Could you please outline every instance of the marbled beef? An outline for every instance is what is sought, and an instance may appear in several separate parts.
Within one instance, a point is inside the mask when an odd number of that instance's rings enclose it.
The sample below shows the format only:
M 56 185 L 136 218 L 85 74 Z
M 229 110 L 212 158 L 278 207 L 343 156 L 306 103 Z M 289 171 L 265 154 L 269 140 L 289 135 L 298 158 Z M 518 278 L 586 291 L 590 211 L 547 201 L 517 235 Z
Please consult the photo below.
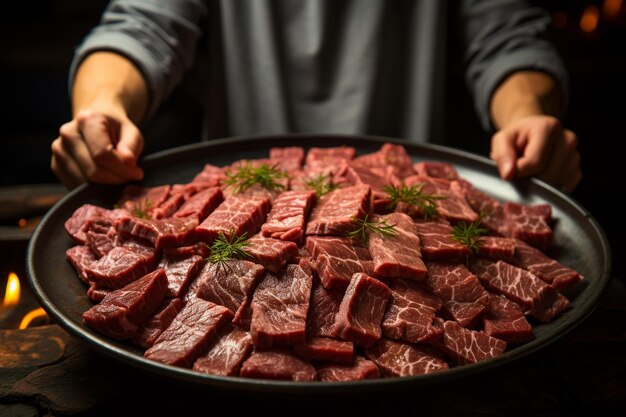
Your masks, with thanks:
M 471 264 L 472 269 L 488 289 L 494 292 L 502 294 L 516 302 L 521 306 L 525 314 L 529 314 L 543 322 L 548 322 L 570 306 L 569 301 L 552 286 L 548 284 L 530 272 L 502 261 L 493 262 L 476 258 Z
M 306 318 L 309 305 L 312 282 L 312 274 L 295 264 L 289 264 L 276 274 L 267 273 L 254 292 L 251 306 L 252 310 L 252 319 L 250 327 L 250 331 L 254 345 L 263 348 L 278 346 L 301 344 L 305 342 L 306 330 Z
M 183 305 L 181 299 L 177 298 L 167 298 L 158 308 L 152 316 L 140 326 L 132 337 L 132 342 L 135 344 L 144 348 L 148 348 L 152 346 L 160 335 L 171 323 L 180 311 Z
M 443 219 L 435 220 L 415 220 L 415 224 L 420 241 L 422 255 L 424 260 L 440 260 L 455 259 L 462 260 L 471 255 L 471 251 L 464 245 L 453 239 L 453 229 L 449 222 Z
M 312 337 L 307 339 L 305 343 L 294 345 L 293 352 L 298 356 L 311 361 L 326 361 L 344 363 L 349 364 L 353 362 L 354 347 L 352 342 L 325 337 Z
M 384 337 L 391 339 L 404 340 L 412 343 L 427 342 L 437 339 L 441 335 L 442 329 L 434 324 L 435 315 L 439 311 L 443 304 L 441 299 L 425 288 L 423 284 L 407 280 L 399 279 L 391 282 L 389 286 L 391 290 L 391 296 L 381 325 Z
M 420 242 L 414 222 L 409 216 L 403 213 L 392 213 L 379 216 L 375 215 L 371 216 L 371 221 L 375 223 L 383 221 L 394 226 L 395 235 L 391 236 L 382 236 L 371 232 L 368 241 L 368 248 L 374 264 L 374 272 L 377 276 L 389 279 L 403 278 L 421 281 L 426 277 L 426 267 L 421 257 Z
M 422 161 L 414 164 L 414 168 L 415 172 L 419 175 L 440 178 L 448 180 L 456 180 L 460 178 L 456 169 L 452 164 L 444 162 L 434 161 Z
M 546 216 L 546 211 L 549 211 L 549 206 L 545 205 L 533 206 L 529 206 L 511 202 L 504 203 L 504 212 L 508 222 L 509 236 L 522 240 L 529 244 L 542 250 L 549 248 L 553 241 L 553 232 L 547 220 L 551 216 Z
M 344 292 L 340 290 L 336 290 L 326 289 L 317 278 L 314 278 L 310 299 L 310 304 L 307 316 L 307 326 L 306 330 L 309 337 L 320 336 L 332 337 L 336 336 L 333 328 L 336 314 L 342 301 Z
M 336 189 L 322 196 L 313 208 L 308 222 L 306 228 L 306 235 L 325 235 L 344 236 L 355 228 L 354 218 L 363 219 L 370 210 L 371 187 L 365 185 L 356 185 L 353 186 Z
M 231 320 L 233 316 L 229 309 L 199 298 L 194 298 L 188 302 L 178 314 L 168 328 L 164 330 L 155 342 L 153 346 L 144 352 L 144 356 L 149 359 L 172 365 L 190 368 L 199 356 L 205 352 L 220 328 Z
M 233 322 L 238 325 L 243 313 L 251 301 L 253 292 L 258 283 L 265 276 L 265 267 L 246 260 L 233 259 L 225 261 L 222 263 L 206 263 L 195 281 L 195 295 L 199 297 L 217 304 L 227 307 L 234 315 Z
M 379 378 L 380 374 L 378 367 L 374 362 L 360 355 L 355 355 L 353 362 L 349 364 L 330 362 L 321 362 L 314 365 L 317 372 L 317 376 L 320 381 L 331 382 L 353 381 L 360 380 Z
M 101 288 L 117 289 L 123 287 L 148 273 L 156 267 L 158 259 L 156 251 L 148 247 L 142 247 L 141 245 L 129 246 L 117 246 L 104 256 L 89 265 L 84 269 L 88 282 L 94 283 Z
M 302 243 L 307 220 L 311 210 L 316 200 L 315 191 L 285 191 L 277 196 L 272 203 L 272 207 L 268 215 L 267 220 L 261 227 L 262 236 L 294 242 L 299 245 Z
M 435 201 L 438 215 L 453 223 L 461 221 L 470 222 L 478 220 L 479 216 L 466 201 L 463 191 L 460 189 L 455 180 L 451 181 L 442 178 L 438 178 L 419 175 L 415 175 L 404 179 L 407 186 L 422 185 L 421 191 L 426 194 L 442 197 L 444 197 Z
M 422 344 L 418 345 L 385 339 L 381 339 L 365 351 L 367 357 L 377 365 L 383 376 L 390 377 L 400 377 L 427 374 L 449 369 L 448 363 L 433 349 L 427 345 Z
M 446 321 L 444 324 L 444 332 L 439 345 L 447 357 L 449 357 L 454 364 L 460 365 L 476 363 L 499 356 L 505 351 L 507 344 L 505 341 L 489 336 L 486 332 L 472 330 L 461 327 L 456 321 Z
M 174 214 L 175 217 L 185 218 L 189 216 L 196 216 L 201 223 L 217 206 L 223 202 L 224 198 L 222 191 L 219 187 L 210 187 L 196 193 L 187 199 Z
M 109 337 L 119 340 L 129 339 L 134 335 L 139 327 L 150 318 L 164 299 L 167 288 L 167 281 L 164 270 L 159 268 L 122 288 L 112 292 L 105 296 L 102 302 L 92 307 L 83 314 L 83 320 L 86 325 Z
M 206 218 L 195 230 L 196 234 L 198 240 L 202 240 L 210 244 L 217 238 L 220 232 L 228 237 L 235 236 L 241 236 L 245 234 L 249 237 L 257 233 L 261 226 L 265 221 L 271 206 L 270 198 L 253 198 L 242 196 L 229 196 L 210 214 Z
M 230 324 L 227 324 L 222 327 L 217 336 L 209 346 L 207 352 L 201 355 L 193 364 L 193 369 L 197 371 L 213 375 L 232 376 L 238 376 L 242 365 L 244 361 L 249 355 L 253 348 L 250 333 Z
M 240 372 L 240 376 L 244 377 L 253 378 L 300 381 L 313 381 L 317 379 L 315 368 L 306 360 L 299 358 L 288 350 L 280 349 L 271 349 L 273 350 L 257 351 L 253 352 L 243 363 Z
M 258 233 L 246 240 L 248 244 L 245 248 L 246 253 L 249 255 L 249 259 L 265 267 L 268 271 L 276 273 L 289 262 L 298 255 L 298 245 L 292 241 L 275 239 L 270 237 L 265 237 Z
M 425 283 L 431 291 L 443 300 L 443 308 L 447 317 L 458 322 L 462 327 L 472 327 L 478 324 L 488 305 L 489 295 L 477 277 L 463 265 L 457 263 L 427 262 L 428 274 Z
M 384 283 L 364 273 L 354 273 L 335 318 L 334 331 L 339 337 L 353 342 L 357 345 L 366 347 L 370 346 L 382 337 L 381 325 L 388 302 L 391 295 L 391 290 Z
M 168 283 L 168 288 L 167 297 L 181 297 L 185 292 L 190 282 L 195 278 L 197 274 L 203 266 L 204 262 L 203 258 L 198 255 L 194 255 L 187 257 L 181 257 L 163 256 L 159 264 L 166 272 Z
M 139 239 L 144 239 L 152 243 L 155 248 L 159 249 L 170 246 L 183 246 L 195 243 L 196 237 L 194 232 L 199 223 L 198 217 L 192 216 L 180 218 L 175 217 L 164 219 L 147 219 L 129 215 L 121 217 L 116 221 L 116 226 L 118 231 L 129 234 Z
M 520 344 L 534 339 L 533 331 L 532 327 L 524 315 L 522 310 L 518 304 L 502 295 L 494 294 L 490 294 L 489 303 L 483 322 L 484 330 L 486 334 L 504 341 L 508 344 Z
M 515 255 L 511 263 L 519 267 L 531 272 L 560 291 L 565 291 L 579 283 L 584 278 L 576 271 L 563 265 L 554 259 L 546 255 L 538 249 L 516 239 L 515 244 Z
M 306 238 L 305 247 L 311 255 L 312 260 L 318 275 L 324 287 L 330 289 L 345 289 L 349 284 L 353 274 L 359 272 L 363 272 L 369 275 L 374 275 L 374 265 L 367 247 L 359 243 L 347 238 L 337 237 L 326 237 L 310 236 Z

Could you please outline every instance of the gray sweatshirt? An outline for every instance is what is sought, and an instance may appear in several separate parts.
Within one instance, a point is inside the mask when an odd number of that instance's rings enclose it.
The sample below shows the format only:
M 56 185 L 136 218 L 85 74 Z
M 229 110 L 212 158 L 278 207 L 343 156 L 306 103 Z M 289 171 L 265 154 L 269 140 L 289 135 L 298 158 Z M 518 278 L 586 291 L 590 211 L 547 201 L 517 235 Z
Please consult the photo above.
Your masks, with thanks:
M 368 0 L 114 0 L 107 7 L 100 22 L 76 49 L 70 73 L 70 87 L 78 64 L 90 53 L 99 50 L 117 51 L 133 61 L 145 77 L 150 91 L 149 117 L 182 81 L 193 86 L 193 91 L 205 114 L 204 138 L 295 132 L 369 134 L 408 139 L 415 142 L 445 143 L 442 133 L 447 48 L 454 43 L 462 55 L 459 59 L 481 123 L 487 132 L 492 129 L 489 107 L 492 94 L 500 82 L 513 71 L 527 69 L 544 71 L 554 76 L 567 96 L 567 73 L 554 47 L 545 37 L 550 20 L 544 9 L 530 7 L 522 1 Z

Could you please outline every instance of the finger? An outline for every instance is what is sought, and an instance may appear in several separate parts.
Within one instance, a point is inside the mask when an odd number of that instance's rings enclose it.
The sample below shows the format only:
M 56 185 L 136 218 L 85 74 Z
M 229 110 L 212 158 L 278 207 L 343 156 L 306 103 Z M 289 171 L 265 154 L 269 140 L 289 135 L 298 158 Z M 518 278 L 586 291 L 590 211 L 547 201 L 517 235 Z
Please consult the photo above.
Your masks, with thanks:
M 538 174 L 539 178 L 547 182 L 557 186 L 562 186 L 573 172 L 572 165 L 578 166 L 580 161 L 580 156 L 577 150 L 577 141 L 576 136 L 573 132 L 566 130 L 562 130 L 563 135 L 559 136 L 555 141 L 554 147 L 552 151 L 551 158 L 548 162 L 546 168 L 543 172 Z
M 514 131 L 506 130 L 501 130 L 492 137 L 490 158 L 496 162 L 501 178 L 509 180 L 516 176 L 516 158 L 517 160 L 516 139 L 517 135 Z
M 554 185 L 559 186 L 564 173 L 565 166 L 573 155 L 565 146 L 559 144 L 555 146 L 551 154 L 551 159 L 546 164 L 546 169 L 543 171 L 536 174 L 536 176 L 544 181 Z
M 100 175 L 106 175 L 108 179 L 105 182 L 110 182 L 115 177 L 123 181 L 130 179 L 139 179 L 143 178 L 143 171 L 139 168 L 135 166 L 129 166 L 124 162 L 115 149 L 114 144 L 118 138 L 112 138 L 110 135 L 120 131 L 119 126 L 115 126 L 118 122 L 101 115 L 88 111 L 84 111 L 77 115 L 77 121 L 80 133 L 86 145 L 91 160 L 93 160 L 98 169 L 96 170 L 90 170 L 90 175 L 99 174 L 95 177 L 90 177 L 95 181 L 100 181 Z
M 61 138 L 57 138 L 51 145 L 52 154 L 51 163 L 51 169 L 60 181 L 70 190 L 87 181 L 87 179 L 83 175 L 77 164 L 66 154 L 62 147 Z
M 517 161 L 517 168 L 519 176 L 528 176 L 535 175 L 545 170 L 549 160 L 551 159 L 554 145 L 554 136 L 561 134 L 562 129 L 558 120 L 554 119 L 535 126 L 526 133 L 527 137 L 527 141 L 522 154 Z
M 133 124 L 129 122 L 130 123 L 123 123 L 120 130 L 119 139 L 116 149 L 121 160 L 128 166 L 132 167 L 137 165 L 137 162 L 144 149 L 144 140 L 142 135 L 138 128 Z
M 65 166 L 69 168 L 73 163 L 80 172 L 80 177 L 86 181 L 97 169 L 95 162 L 90 153 L 86 143 L 80 133 L 77 122 L 70 122 L 63 125 L 60 130 L 60 149 L 58 153 L 59 160 L 63 160 Z
M 88 149 L 90 155 L 97 165 L 105 167 L 115 173 L 117 166 L 122 165 L 121 161 L 113 151 L 116 137 L 112 136 L 118 129 L 111 125 L 118 123 L 100 114 L 97 114 L 89 110 L 78 112 L 76 119 L 79 132 Z
M 87 181 L 89 171 L 93 171 L 95 167 L 84 142 L 83 141 L 75 121 L 71 121 L 61 126 L 59 132 L 60 136 L 53 144 L 53 152 L 60 167 L 63 167 L 65 171 L 77 180 L 82 182 Z
M 104 167 L 98 166 L 92 157 L 84 140 L 71 129 L 62 129 L 64 133 L 60 139 L 60 143 L 61 151 L 57 152 L 59 161 L 62 160 L 65 171 L 78 181 L 83 182 L 89 181 L 109 184 L 113 184 L 125 182 L 128 178 L 118 175 L 117 173 L 111 172 Z

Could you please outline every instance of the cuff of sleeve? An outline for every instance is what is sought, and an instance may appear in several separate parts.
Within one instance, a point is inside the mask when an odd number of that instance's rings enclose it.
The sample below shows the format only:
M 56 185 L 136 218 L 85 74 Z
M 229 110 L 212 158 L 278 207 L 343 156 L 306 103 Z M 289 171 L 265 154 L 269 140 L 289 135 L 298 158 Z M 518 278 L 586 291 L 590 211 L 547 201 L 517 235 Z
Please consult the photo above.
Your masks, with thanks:
M 163 98 L 162 92 L 165 82 L 160 75 L 158 60 L 143 46 L 141 42 L 129 35 L 124 33 L 96 33 L 91 34 L 76 50 L 70 66 L 69 77 L 69 90 L 71 97 L 71 91 L 78 67 L 83 60 L 90 54 L 97 51 L 110 51 L 118 53 L 133 62 L 142 74 L 147 84 L 148 90 L 148 108 L 143 121 L 147 120 L 153 115 Z
M 495 127 L 491 119 L 490 113 L 490 105 L 493 94 L 502 81 L 513 72 L 527 70 L 534 70 L 544 72 L 552 76 L 560 86 L 563 97 L 563 107 L 561 110 L 561 116 L 565 113 L 567 104 L 569 100 L 569 80 L 564 65 L 560 59 L 551 52 L 534 51 L 518 51 L 507 55 L 493 62 L 483 73 L 477 83 L 474 100 L 479 119 L 484 129 L 488 131 L 494 131 Z

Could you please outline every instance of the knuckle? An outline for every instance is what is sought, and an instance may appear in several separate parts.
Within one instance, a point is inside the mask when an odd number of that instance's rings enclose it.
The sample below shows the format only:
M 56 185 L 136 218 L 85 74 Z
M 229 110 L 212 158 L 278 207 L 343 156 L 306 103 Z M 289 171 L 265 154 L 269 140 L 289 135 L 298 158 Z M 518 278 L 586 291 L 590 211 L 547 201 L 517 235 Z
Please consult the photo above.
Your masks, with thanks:
M 59 134 L 62 138 L 71 136 L 75 133 L 74 122 L 72 121 L 70 122 L 64 123 L 59 129 Z
M 91 154 L 92 158 L 96 163 L 100 164 L 104 163 L 109 159 L 112 148 L 112 145 L 108 145 L 105 147 L 100 148 L 93 150 L 92 150 Z
M 577 148 L 578 146 L 578 137 L 574 132 L 568 131 L 566 135 L 566 141 L 569 147 L 570 146 L 572 148 Z
M 529 169 L 532 173 L 537 173 L 542 171 L 545 167 L 546 163 L 539 156 L 533 155 L 534 156 L 529 156 L 526 161 L 527 165 Z
M 76 116 L 76 120 L 80 123 L 82 123 L 91 118 L 95 115 L 94 111 L 90 109 L 83 109 L 78 112 Z
M 58 138 L 54 140 L 51 145 L 51 151 L 54 156 L 57 156 L 63 152 L 61 140 L 62 139 Z
M 546 121 L 544 122 L 546 127 L 550 130 L 553 131 L 557 130 L 562 129 L 562 127 L 561 123 L 558 118 L 550 116 L 543 119 Z
M 84 174 L 88 181 L 94 181 L 97 177 L 99 170 L 97 167 L 94 166 L 84 167 Z

